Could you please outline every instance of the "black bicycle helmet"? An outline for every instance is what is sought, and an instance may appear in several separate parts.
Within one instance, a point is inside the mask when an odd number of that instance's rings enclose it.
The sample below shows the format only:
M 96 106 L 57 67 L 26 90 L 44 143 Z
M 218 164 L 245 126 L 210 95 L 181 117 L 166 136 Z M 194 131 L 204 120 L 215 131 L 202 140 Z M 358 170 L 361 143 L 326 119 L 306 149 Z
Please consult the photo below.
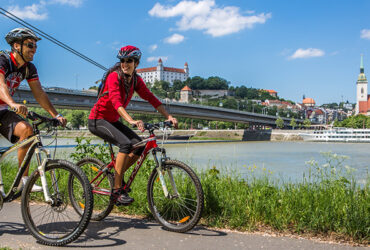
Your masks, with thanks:
M 42 39 L 36 35 L 33 31 L 27 28 L 16 28 L 12 30 L 5 36 L 5 38 L 6 42 L 11 45 L 15 42 L 22 42 L 27 39 L 30 38 L 38 41 Z

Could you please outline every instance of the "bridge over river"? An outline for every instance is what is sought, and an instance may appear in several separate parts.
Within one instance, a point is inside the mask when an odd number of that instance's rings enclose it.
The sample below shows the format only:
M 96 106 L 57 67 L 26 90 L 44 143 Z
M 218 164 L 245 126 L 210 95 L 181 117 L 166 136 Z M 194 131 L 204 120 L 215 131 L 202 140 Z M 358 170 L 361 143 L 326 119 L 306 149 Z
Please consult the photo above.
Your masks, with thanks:
M 255 113 L 222 108 L 174 102 L 162 101 L 168 111 L 175 116 L 204 119 L 209 120 L 226 121 L 238 123 L 249 123 L 253 125 L 271 126 L 275 127 L 276 116 L 266 115 Z M 57 88 L 45 88 L 45 90 L 53 104 L 58 108 L 90 110 L 96 101 L 96 93 L 90 93 L 85 91 Z M 147 102 L 138 97 L 134 97 L 126 109 L 128 112 L 139 113 L 154 114 L 158 112 Z M 16 102 L 20 103 L 26 100 L 29 106 L 38 106 L 29 87 L 21 85 L 18 89 L 13 97 Z M 291 120 L 290 118 L 282 118 L 284 123 L 288 128 Z M 304 120 L 296 119 L 296 123 L 302 123 Z

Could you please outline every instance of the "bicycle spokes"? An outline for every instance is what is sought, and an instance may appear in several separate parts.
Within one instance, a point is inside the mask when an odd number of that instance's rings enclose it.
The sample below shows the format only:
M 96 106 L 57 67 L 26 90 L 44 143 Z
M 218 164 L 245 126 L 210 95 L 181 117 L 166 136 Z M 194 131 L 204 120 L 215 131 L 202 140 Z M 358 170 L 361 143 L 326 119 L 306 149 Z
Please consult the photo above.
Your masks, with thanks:
M 200 213 L 203 206 L 203 193 L 198 179 L 189 167 L 182 163 L 173 160 L 172 164 L 166 164 L 161 171 L 158 169 L 152 173 L 148 188 L 148 198 L 151 209 L 154 215 L 161 224 L 166 228 L 172 231 L 180 232 L 184 232 L 192 228 L 196 224 L 200 217 Z

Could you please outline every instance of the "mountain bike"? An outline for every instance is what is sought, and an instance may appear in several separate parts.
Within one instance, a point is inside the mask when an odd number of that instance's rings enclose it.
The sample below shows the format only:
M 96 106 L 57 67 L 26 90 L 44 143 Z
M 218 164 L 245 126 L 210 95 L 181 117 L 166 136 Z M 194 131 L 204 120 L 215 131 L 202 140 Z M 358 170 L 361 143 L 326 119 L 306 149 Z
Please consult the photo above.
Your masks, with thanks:
M 164 122 L 156 124 L 145 123 L 144 127 L 149 133 L 149 137 L 134 145 L 132 150 L 145 146 L 145 148 L 138 160 L 127 182 L 123 187 L 123 192 L 129 192 L 136 175 L 148 155 L 151 151 L 155 162 L 155 166 L 149 177 L 147 185 L 147 198 L 151 212 L 156 220 L 167 230 L 177 232 L 185 232 L 193 228 L 199 221 L 204 204 L 204 197 L 201 184 L 195 172 L 186 164 L 176 160 L 171 160 L 166 154 L 165 148 L 158 146 L 154 132 L 155 129 L 164 129 L 164 138 L 169 128 L 172 126 L 170 122 Z M 112 146 L 113 145 L 109 144 L 111 162 L 107 164 L 98 159 L 89 157 L 80 160 L 77 164 L 87 175 L 91 185 L 94 198 L 94 206 L 92 220 L 98 221 L 104 219 L 112 210 L 115 203 L 111 195 L 114 184 L 114 174 L 115 158 Z M 72 202 L 77 212 L 80 209 L 77 202 Z M 157 153 L 162 154 L 159 160 L 157 156 Z
M 58 119 L 51 119 L 40 115 L 29 110 L 27 117 L 32 123 L 34 135 L 11 146 L 0 151 L 0 162 L 3 162 L 6 156 L 18 149 L 26 145 L 30 145 L 25 157 L 8 191 L 6 193 L 1 172 L 1 168 L 6 164 L 0 166 L 0 211 L 4 202 L 10 202 L 21 196 L 21 210 L 23 219 L 26 226 L 29 231 L 37 240 L 41 244 L 53 246 L 62 246 L 71 242 L 78 238 L 84 231 L 88 225 L 91 217 L 93 206 L 93 197 L 89 181 L 83 171 L 78 167 L 72 163 L 64 160 L 52 159 L 49 151 L 43 147 L 39 127 L 41 124 L 45 124 L 49 127 L 56 127 L 60 125 Z M 22 176 L 30 163 L 35 152 L 37 163 L 37 168 L 30 176 L 22 190 L 19 190 L 18 186 L 21 181 Z M 80 212 L 76 213 L 74 209 L 69 206 L 70 201 L 73 195 L 73 201 L 77 203 L 80 208 Z M 43 192 L 32 192 L 32 188 L 34 184 L 42 186 Z M 43 153 L 47 156 L 43 158 Z

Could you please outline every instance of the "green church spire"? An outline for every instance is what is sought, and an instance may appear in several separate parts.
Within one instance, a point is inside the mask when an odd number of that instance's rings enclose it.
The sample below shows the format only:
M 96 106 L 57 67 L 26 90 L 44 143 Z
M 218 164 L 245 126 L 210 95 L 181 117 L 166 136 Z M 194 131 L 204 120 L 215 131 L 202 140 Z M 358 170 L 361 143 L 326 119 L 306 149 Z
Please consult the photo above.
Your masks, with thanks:
M 367 82 L 366 76 L 364 72 L 363 57 L 362 53 L 361 55 L 360 69 L 360 73 L 358 77 L 358 82 Z

